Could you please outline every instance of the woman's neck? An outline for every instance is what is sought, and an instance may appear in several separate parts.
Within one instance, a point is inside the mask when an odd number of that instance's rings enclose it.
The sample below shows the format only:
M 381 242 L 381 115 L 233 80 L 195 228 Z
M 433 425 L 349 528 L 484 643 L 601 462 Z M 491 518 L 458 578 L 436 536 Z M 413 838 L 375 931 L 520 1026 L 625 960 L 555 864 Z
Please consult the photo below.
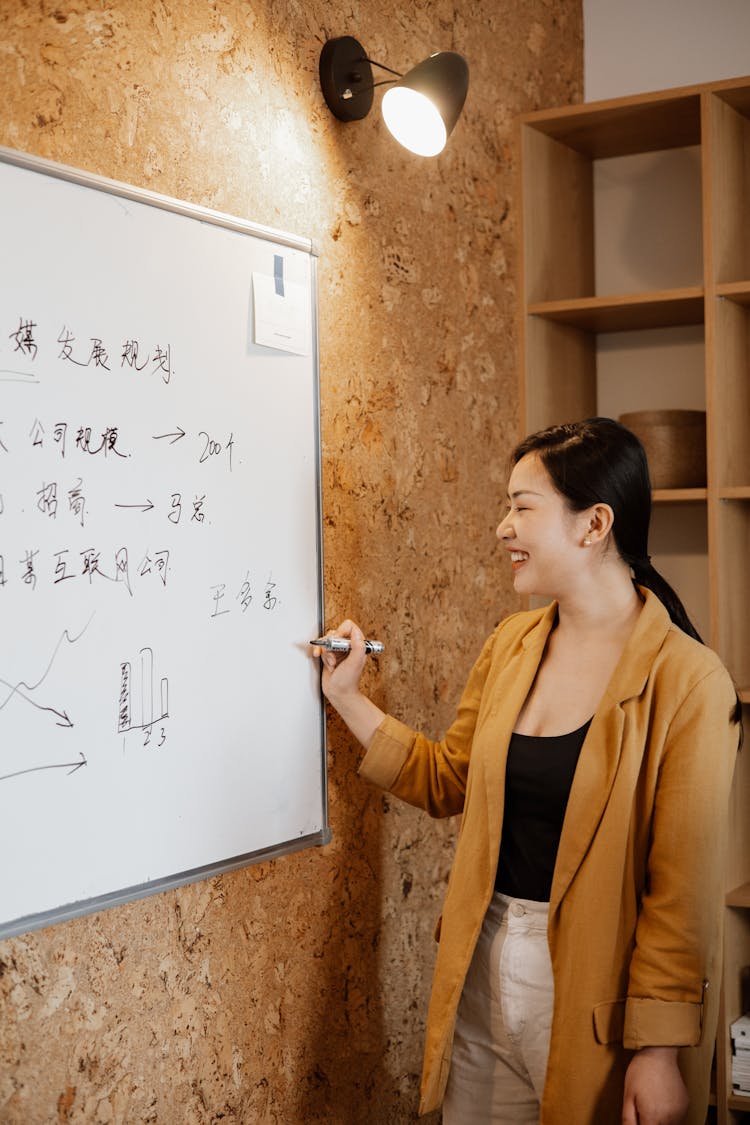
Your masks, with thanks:
M 574 635 L 582 639 L 592 635 L 612 634 L 632 628 L 640 612 L 642 600 L 632 580 L 629 569 L 623 565 L 608 573 L 600 572 L 597 577 L 574 592 L 565 594 L 558 598 L 558 617 L 557 630 L 570 636 Z

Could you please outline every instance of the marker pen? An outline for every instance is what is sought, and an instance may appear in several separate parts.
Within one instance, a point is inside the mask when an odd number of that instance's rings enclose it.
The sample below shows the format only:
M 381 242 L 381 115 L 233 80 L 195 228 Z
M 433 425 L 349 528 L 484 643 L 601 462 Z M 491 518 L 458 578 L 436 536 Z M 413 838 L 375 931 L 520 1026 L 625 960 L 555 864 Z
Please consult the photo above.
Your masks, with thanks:
M 347 638 L 328 637 L 324 637 L 308 642 L 312 645 L 320 647 L 330 652 L 346 654 L 350 652 L 351 646 L 350 642 Z M 366 639 L 364 643 L 366 653 L 371 654 L 381 654 L 384 650 L 384 644 L 376 640 L 372 640 Z

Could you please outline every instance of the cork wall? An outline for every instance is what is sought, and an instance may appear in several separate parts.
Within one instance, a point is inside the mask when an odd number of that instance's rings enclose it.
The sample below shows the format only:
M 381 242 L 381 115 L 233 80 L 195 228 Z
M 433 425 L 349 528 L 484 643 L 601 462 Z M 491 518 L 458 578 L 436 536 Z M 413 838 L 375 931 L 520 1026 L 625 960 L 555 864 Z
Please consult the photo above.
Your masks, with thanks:
M 351 0 L 119 0 L 4 0 L 0 7 L 0 144 L 313 238 L 318 249 L 326 610 L 329 624 L 350 615 L 387 643 L 386 655 L 368 669 L 367 688 L 385 709 L 439 735 L 449 721 L 465 676 L 487 632 L 516 602 L 493 541 L 517 419 L 515 334 L 516 224 L 514 120 L 519 112 L 582 98 L 581 0 Z M 356 778 L 358 750 L 336 716 L 329 715 L 329 778 L 332 843 L 0 943 L 0 1121 L 5 1125 L 56 1123 L 350 1125 L 410 1122 L 416 1119 L 423 1024 L 434 952 L 432 933 L 452 856 L 455 827 L 399 805 Z M 411 156 L 388 136 L 376 106 L 366 121 L 345 126 L 331 118 L 320 94 L 316 68 L 324 40 L 353 33 L 374 57 L 402 71 L 437 49 L 459 49 L 471 66 L 467 107 L 444 153 L 433 161 Z M 13 643 L 0 627 L 0 649 Z

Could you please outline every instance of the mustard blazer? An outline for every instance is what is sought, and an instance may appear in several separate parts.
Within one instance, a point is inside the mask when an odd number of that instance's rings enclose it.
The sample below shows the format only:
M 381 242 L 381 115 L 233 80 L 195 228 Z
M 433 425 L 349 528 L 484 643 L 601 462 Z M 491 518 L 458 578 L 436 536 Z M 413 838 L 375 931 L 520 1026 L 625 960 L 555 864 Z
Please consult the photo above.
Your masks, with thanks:
M 555 986 L 550 1052 L 540 1119 L 542 1125 L 613 1125 L 621 1120 L 624 1073 L 633 1050 L 649 1045 L 680 1045 L 680 1065 L 691 1096 L 690 1125 L 704 1125 L 719 994 L 728 796 L 739 733 L 732 717 L 736 699 L 732 681 L 715 653 L 676 629 L 659 599 L 643 588 L 644 606 L 585 737 L 571 790 L 552 883 L 548 931 Z M 434 816 L 463 815 L 438 933 L 439 944 L 428 1016 L 420 1114 L 440 1105 L 447 1080 L 456 1012 L 469 964 L 493 890 L 502 829 L 507 749 L 516 719 L 534 681 L 557 610 L 554 602 L 544 610 L 519 613 L 503 621 L 487 641 L 471 673 L 455 719 L 442 741 L 433 742 L 389 716 L 381 725 L 361 764 L 362 775 Z

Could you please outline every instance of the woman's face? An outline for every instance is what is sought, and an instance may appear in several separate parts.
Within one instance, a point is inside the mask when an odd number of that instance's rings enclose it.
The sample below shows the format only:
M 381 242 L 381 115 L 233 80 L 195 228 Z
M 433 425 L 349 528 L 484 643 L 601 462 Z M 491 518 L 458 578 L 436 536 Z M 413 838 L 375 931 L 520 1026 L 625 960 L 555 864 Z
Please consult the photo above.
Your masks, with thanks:
M 574 590 L 586 561 L 584 542 L 589 518 L 588 513 L 577 513 L 570 510 L 564 498 L 557 490 L 538 456 L 534 453 L 525 455 L 514 467 L 509 481 L 507 513 L 497 529 L 498 539 L 509 554 L 515 590 L 519 593 L 559 598 Z

